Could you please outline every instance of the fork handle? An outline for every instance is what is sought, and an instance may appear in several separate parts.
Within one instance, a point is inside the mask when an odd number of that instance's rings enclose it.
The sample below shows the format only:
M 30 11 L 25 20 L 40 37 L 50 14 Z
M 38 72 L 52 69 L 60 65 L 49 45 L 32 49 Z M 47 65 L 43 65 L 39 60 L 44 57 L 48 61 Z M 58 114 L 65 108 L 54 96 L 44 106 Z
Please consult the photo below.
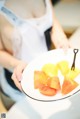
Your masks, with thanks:
M 74 49 L 73 52 L 74 52 L 74 56 L 73 63 L 71 67 L 71 70 L 75 70 L 75 66 L 76 54 L 78 53 L 79 49 Z

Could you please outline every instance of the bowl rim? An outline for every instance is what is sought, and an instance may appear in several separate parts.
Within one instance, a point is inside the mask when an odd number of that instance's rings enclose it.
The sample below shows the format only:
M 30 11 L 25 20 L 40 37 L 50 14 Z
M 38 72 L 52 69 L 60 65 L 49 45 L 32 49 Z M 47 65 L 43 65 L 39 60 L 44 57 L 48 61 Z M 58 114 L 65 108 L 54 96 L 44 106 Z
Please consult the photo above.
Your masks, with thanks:
M 79 89 L 75 92 L 74 93 L 69 95 L 62 98 L 55 99 L 49 100 L 44 100 L 46 99 L 42 100 L 44 99 L 38 99 L 31 96 L 26 93 L 22 87 L 21 85 L 22 91 L 22 92 L 28 97 L 34 100 L 42 102 L 53 102 L 62 100 L 67 99 L 79 93 L 80 91 L 80 89 Z

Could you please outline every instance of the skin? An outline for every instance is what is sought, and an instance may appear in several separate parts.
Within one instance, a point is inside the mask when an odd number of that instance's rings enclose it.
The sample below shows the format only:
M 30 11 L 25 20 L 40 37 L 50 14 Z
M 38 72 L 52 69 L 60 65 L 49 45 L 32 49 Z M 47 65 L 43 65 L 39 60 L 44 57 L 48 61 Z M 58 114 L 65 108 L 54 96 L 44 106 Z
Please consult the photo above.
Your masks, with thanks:
M 14 28 L 14 26 L 12 26 L 4 16 L 0 14 L 0 65 L 8 69 L 10 69 L 10 68 L 14 70 L 12 75 L 12 79 L 17 87 L 21 90 L 20 82 L 19 82 L 21 79 L 21 75 L 24 69 L 27 65 L 26 63 L 18 59 L 17 59 L 13 56 L 13 52 L 11 38 Z M 24 19 L 35 18 L 41 17 L 42 16 L 46 13 L 46 9 L 44 3 L 44 1 L 42 0 L 37 0 L 39 1 L 33 0 L 13 0 L 15 1 L 8 0 L 7 2 L 6 0 L 5 6 L 12 10 L 13 12 L 19 16 Z M 52 6 L 51 5 L 53 12 L 54 27 L 52 29 L 51 34 L 52 42 L 55 46 L 55 48 L 62 48 L 66 49 L 71 46 L 70 45 L 66 36 L 64 33 L 62 28 L 56 18 L 54 14 L 54 11 Z M 34 3 L 37 2 L 36 4 Z M 5 60 L 6 58 L 6 62 Z M 36 10 L 37 9 L 39 10 Z

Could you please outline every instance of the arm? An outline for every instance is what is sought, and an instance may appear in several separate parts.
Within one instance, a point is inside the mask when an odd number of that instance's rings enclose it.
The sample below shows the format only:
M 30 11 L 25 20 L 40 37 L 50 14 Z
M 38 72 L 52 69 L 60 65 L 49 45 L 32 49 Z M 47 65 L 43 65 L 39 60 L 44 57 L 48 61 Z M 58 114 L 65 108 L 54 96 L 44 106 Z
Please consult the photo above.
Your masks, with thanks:
M 1 39 L 0 42 L 0 65 L 4 67 L 5 68 L 9 69 L 13 69 L 14 70 L 12 75 L 12 79 L 17 87 L 21 90 L 21 87 L 19 81 L 20 81 L 22 72 L 26 66 L 26 62 L 25 64 L 24 62 L 19 60 L 14 57 L 13 56 L 13 55 L 4 50 L 3 46 L 1 42 Z
M 5 68 L 10 69 L 14 69 L 20 61 L 16 59 L 10 54 L 7 52 L 3 50 L 0 50 L 0 65 L 1 65 Z
M 23 71 L 26 66 L 26 63 L 22 61 L 17 59 L 13 56 L 13 52 L 11 50 L 10 52 L 6 50 L 6 48 L 4 46 L 3 40 L 4 42 L 5 40 L 6 44 L 10 41 L 6 42 L 8 41 L 5 39 L 10 39 L 11 33 L 13 32 L 13 28 L 11 24 L 5 19 L 6 18 L 1 15 L 0 16 L 0 65 L 5 68 L 8 69 L 13 69 L 13 72 L 12 77 L 11 77 L 15 84 L 20 90 L 21 88 L 20 83 L 19 82 L 21 78 L 21 75 Z M 6 30 L 5 32 L 5 28 L 7 28 Z
M 55 46 L 57 48 L 64 48 L 62 49 L 70 48 L 70 45 L 68 39 L 63 30 L 55 15 L 53 8 L 52 6 L 53 14 L 53 26 L 51 35 L 52 41 L 52 42 Z
M 11 55 L 5 51 L 0 50 L 0 65 L 1 65 L 6 68 L 8 69 L 12 68 L 13 70 L 13 72 L 12 77 L 11 77 L 17 87 L 21 90 L 20 80 L 21 80 L 22 73 L 25 67 L 26 67 L 26 63 L 15 58 Z

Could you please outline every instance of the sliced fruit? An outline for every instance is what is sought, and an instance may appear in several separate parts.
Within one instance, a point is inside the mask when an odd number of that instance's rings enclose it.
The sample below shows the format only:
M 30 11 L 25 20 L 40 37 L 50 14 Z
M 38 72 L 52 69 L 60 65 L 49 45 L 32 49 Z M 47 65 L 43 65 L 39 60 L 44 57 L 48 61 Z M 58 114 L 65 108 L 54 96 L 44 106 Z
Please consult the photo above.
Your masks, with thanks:
M 56 76 L 53 77 L 48 79 L 48 84 L 47 85 L 52 88 L 59 90 L 61 89 L 60 84 L 59 78 Z
M 44 88 L 39 89 L 40 93 L 47 96 L 52 96 L 56 95 L 57 91 L 56 89 L 51 88 L 47 86 L 42 87 Z
M 64 76 L 68 73 L 69 69 L 69 63 L 66 61 L 64 60 L 57 63 L 57 65 L 59 70 L 61 71 L 62 75 L 64 75 Z
M 64 79 L 63 86 L 62 84 L 62 89 L 61 93 L 64 94 L 68 94 L 69 93 L 79 85 L 78 83 L 73 80 L 69 79 Z
M 36 89 L 40 87 L 41 86 L 43 85 L 41 84 L 47 85 L 47 81 L 48 77 L 43 71 L 34 71 L 34 88 Z
M 66 76 L 67 78 L 74 79 L 80 74 L 80 70 L 76 68 L 74 69 L 76 70 L 73 70 L 69 69 L 69 71 L 67 75 Z
M 47 64 L 46 64 L 42 67 L 42 71 L 44 71 L 47 75 L 51 77 L 59 75 L 58 74 L 58 69 L 56 65 L 49 63 Z

